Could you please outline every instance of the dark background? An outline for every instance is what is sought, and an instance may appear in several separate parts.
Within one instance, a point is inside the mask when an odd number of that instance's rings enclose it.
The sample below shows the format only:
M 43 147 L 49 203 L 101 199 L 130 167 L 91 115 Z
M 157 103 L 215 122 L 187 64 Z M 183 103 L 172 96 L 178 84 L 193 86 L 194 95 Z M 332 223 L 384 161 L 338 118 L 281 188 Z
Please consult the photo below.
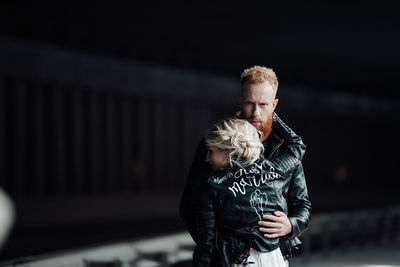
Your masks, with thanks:
M 109 55 L 150 64 L 155 63 L 213 73 L 238 76 L 244 67 L 259 64 L 274 66 L 282 83 L 291 82 L 317 90 L 340 90 L 387 98 L 399 96 L 396 75 L 399 58 L 399 22 L 395 6 L 388 1 L 366 1 L 328 2 L 307 1 L 303 4 L 292 1 L 286 3 L 249 1 L 245 4 L 238 2 L 169 3 L 153 1 L 141 1 L 137 3 L 128 3 L 123 1 L 90 3 L 83 1 L 75 5 L 63 1 L 45 5 L 8 1 L 10 4 L 2 3 L 1 14 L 1 32 L 4 36 L 47 43 L 62 47 L 98 55 Z
M 184 229 L 177 215 L 177 206 L 194 149 L 208 125 L 216 119 L 229 115 L 237 109 L 235 97 L 239 89 L 238 79 L 243 69 L 255 65 L 273 67 L 280 81 L 278 113 L 303 139 L 309 149 L 303 161 L 315 214 L 344 210 L 377 208 L 400 203 L 397 184 L 399 155 L 398 130 L 400 110 L 399 70 L 400 24 L 396 8 L 386 1 L 306 2 L 288 1 L 284 4 L 264 1 L 179 3 L 148 1 L 137 3 L 121 1 L 73 4 L 59 1 L 47 5 L 30 2 L 3 1 L 0 5 L 0 37 L 2 42 L 1 101 L 1 185 L 15 202 L 17 217 L 14 227 L 0 257 L 6 259 L 103 242 L 140 237 Z M 237 84 L 237 88 L 227 86 L 222 92 L 222 83 Z

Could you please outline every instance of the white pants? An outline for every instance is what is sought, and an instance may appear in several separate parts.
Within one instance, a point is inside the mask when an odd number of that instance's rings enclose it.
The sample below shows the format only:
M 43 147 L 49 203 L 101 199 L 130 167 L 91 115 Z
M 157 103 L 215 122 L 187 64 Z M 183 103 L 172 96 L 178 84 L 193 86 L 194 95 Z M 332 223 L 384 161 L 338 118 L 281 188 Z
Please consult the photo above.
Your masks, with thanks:
M 259 252 L 255 250 L 252 250 L 247 260 L 247 267 L 289 267 L 289 262 L 285 261 L 281 252 L 280 248 L 278 248 L 274 250 L 269 252 Z M 245 266 L 242 264 L 233 264 L 232 267 L 240 267 Z M 252 262 L 251 264 L 249 263 Z

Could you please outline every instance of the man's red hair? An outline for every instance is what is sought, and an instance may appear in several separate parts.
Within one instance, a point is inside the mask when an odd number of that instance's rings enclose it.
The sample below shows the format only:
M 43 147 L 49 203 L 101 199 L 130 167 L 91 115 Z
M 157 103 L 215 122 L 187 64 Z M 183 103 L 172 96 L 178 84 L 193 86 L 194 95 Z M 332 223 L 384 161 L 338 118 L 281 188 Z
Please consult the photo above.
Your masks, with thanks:
M 273 88 L 275 93 L 276 93 L 278 86 L 278 80 L 276 75 L 274 71 L 270 68 L 259 66 L 254 66 L 249 68 L 248 68 L 243 71 L 240 77 L 241 91 L 242 92 L 247 83 L 248 84 L 256 84 L 268 82 L 272 87 Z

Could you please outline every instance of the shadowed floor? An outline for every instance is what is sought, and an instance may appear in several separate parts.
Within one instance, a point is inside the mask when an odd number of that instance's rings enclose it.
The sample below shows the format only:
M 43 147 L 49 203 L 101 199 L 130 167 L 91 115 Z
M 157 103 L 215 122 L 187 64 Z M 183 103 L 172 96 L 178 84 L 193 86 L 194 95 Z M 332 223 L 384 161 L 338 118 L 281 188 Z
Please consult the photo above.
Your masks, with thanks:
M 322 266 L 327 267 L 391 267 L 400 266 L 400 244 L 393 244 L 384 246 L 362 248 L 349 250 L 345 252 L 339 251 L 334 251 L 329 254 L 318 254 L 307 258 L 303 257 L 297 257 L 292 260 L 292 266 L 301 267 L 318 267 Z

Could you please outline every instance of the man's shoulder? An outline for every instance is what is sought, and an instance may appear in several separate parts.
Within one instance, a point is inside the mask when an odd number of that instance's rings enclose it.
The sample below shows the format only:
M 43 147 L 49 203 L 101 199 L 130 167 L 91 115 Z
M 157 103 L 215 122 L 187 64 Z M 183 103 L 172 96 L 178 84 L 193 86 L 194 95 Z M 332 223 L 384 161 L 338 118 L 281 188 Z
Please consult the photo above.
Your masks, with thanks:
M 273 128 L 268 136 L 262 143 L 264 147 L 264 154 L 265 156 L 269 156 L 276 148 L 277 147 L 283 143 L 284 139 L 278 136 L 278 135 Z

